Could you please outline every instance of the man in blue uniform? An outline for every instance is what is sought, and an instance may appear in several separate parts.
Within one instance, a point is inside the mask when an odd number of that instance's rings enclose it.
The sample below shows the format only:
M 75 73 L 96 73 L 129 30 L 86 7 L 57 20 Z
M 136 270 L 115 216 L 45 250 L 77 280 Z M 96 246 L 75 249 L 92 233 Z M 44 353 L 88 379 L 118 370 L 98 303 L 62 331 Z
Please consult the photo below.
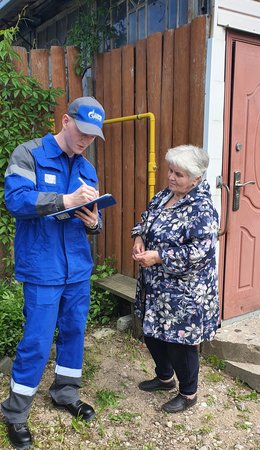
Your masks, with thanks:
M 54 333 L 57 326 L 55 379 L 50 389 L 53 406 L 67 410 L 74 416 L 82 416 L 87 422 L 95 416 L 93 408 L 80 400 L 78 392 L 81 382 L 84 342 L 84 334 L 90 299 L 90 277 L 93 265 L 87 234 L 98 234 L 103 226 L 96 204 L 92 212 L 83 207 L 84 212 L 78 211 L 74 217 L 67 220 L 61 220 L 49 215 L 67 208 L 78 206 L 94 199 L 98 196 L 97 185 L 98 181 L 95 169 L 82 154 L 98 135 L 103 139 L 102 127 L 104 119 L 104 108 L 92 97 L 82 97 L 72 101 L 62 119 L 62 130 L 56 135 L 50 134 L 18 146 L 12 154 L 5 176 L 5 197 L 6 207 L 16 219 L 15 254 L 15 276 L 18 281 L 23 282 L 24 292 L 24 314 L 25 318 L 24 335 L 18 346 L 12 372 L 10 395 L 1 405 L 7 424 L 9 440 L 16 449 L 25 449 L 32 445 L 32 437 L 27 425 L 28 415 L 50 353 Z

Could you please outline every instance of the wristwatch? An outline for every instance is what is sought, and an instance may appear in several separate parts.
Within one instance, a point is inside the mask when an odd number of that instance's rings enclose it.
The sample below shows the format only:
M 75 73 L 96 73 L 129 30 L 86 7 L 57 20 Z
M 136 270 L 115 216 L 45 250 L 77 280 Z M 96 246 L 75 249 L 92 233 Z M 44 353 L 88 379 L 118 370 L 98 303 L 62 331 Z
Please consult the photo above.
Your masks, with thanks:
M 99 225 L 98 219 L 94 225 L 88 225 L 87 227 L 93 230 L 98 228 L 98 223 Z

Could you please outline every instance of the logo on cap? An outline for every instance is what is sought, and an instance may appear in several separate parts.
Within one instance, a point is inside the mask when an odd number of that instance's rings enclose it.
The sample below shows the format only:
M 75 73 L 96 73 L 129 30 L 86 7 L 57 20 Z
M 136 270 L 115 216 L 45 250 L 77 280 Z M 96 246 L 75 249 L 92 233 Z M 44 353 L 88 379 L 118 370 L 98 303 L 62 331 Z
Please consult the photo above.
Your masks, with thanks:
M 88 113 L 88 117 L 92 119 L 97 120 L 100 122 L 102 122 L 102 116 L 100 114 L 96 113 L 94 109 Z

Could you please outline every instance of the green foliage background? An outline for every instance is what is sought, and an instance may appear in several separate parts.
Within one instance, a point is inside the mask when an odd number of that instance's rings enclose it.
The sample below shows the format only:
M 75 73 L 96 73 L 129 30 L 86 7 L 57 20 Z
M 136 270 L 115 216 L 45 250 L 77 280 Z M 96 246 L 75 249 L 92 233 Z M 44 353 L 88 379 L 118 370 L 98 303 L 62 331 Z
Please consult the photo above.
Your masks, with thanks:
M 63 92 L 59 89 L 50 88 L 46 90 L 41 87 L 37 80 L 20 72 L 15 69 L 15 61 L 20 58 L 15 52 L 12 46 L 13 40 L 18 28 L 12 28 L 7 30 L 0 30 L 0 127 L 1 131 L 0 136 L 0 241 L 4 245 L 5 253 L 6 275 L 11 276 L 13 271 L 12 256 L 13 241 L 15 228 L 13 219 L 7 211 L 4 202 L 4 174 L 12 151 L 20 144 L 36 137 L 44 135 L 47 131 L 51 129 L 54 107 L 56 98 Z
M 15 52 L 12 45 L 17 28 L 5 30 L 0 30 L 0 162 L 0 242 L 3 246 L 5 267 L 4 279 L 0 280 L 0 358 L 6 355 L 13 356 L 17 345 L 22 336 L 24 319 L 23 312 L 23 298 L 22 285 L 13 280 L 13 244 L 15 229 L 15 224 L 14 220 L 6 209 L 4 201 L 4 175 L 12 152 L 18 145 L 47 133 L 52 127 L 53 111 L 57 97 L 62 94 L 62 90 L 53 88 L 43 89 L 35 79 L 30 76 L 26 76 L 16 70 L 15 61 L 20 58 Z M 97 265 L 95 273 L 91 278 L 91 305 L 89 315 L 89 325 L 105 324 L 110 321 L 116 310 L 116 301 L 106 292 L 96 290 L 93 284 L 94 279 L 107 277 L 115 272 L 113 260 L 108 258 L 102 265 Z
M 69 45 L 73 45 L 79 48 L 80 54 L 77 63 L 76 71 L 78 75 L 84 73 L 94 62 L 95 55 L 100 49 L 100 44 L 103 43 L 116 35 L 116 31 L 113 26 L 111 26 L 108 20 L 108 8 L 101 3 L 97 8 L 96 4 L 96 0 L 89 0 L 79 8 L 79 14 L 70 31 L 69 31 L 66 44 Z
M 13 356 L 15 352 L 16 347 L 22 336 L 24 319 L 22 312 L 23 304 L 23 299 L 22 284 L 14 281 L 5 281 L 0 282 L 0 359 L 6 356 Z
M 24 320 L 23 311 L 23 293 L 22 284 L 12 280 L 0 280 L 0 359 L 6 356 L 12 357 L 15 353 L 16 348 L 18 343 L 22 337 Z M 91 302 L 88 320 L 89 326 L 103 325 L 108 324 L 116 314 L 118 304 L 116 298 L 112 296 L 107 292 L 95 288 L 94 283 L 95 280 L 109 276 L 115 273 L 114 262 L 113 258 L 107 258 L 104 263 L 96 266 L 95 272 L 91 277 Z

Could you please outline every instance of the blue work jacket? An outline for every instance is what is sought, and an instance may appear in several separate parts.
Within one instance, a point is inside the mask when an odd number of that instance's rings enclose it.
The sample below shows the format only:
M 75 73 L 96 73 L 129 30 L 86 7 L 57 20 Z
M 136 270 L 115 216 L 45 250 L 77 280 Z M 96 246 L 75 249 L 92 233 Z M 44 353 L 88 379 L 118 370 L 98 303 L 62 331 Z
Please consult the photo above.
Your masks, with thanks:
M 71 193 L 77 189 L 81 184 L 77 177 L 82 178 L 88 185 L 96 187 L 98 181 L 95 169 L 86 158 L 81 155 L 75 155 L 72 161 L 61 149 L 52 135 L 48 134 L 44 138 L 34 140 L 18 146 L 12 154 L 5 176 L 5 197 L 6 207 L 16 219 L 16 230 L 14 250 L 15 256 L 15 275 L 17 280 L 34 284 L 51 285 L 74 283 L 85 280 L 90 277 L 93 265 L 87 233 L 94 234 L 83 223 L 80 219 L 74 217 L 60 222 L 56 217 L 47 217 L 47 215 L 64 209 L 63 194 Z M 102 226 L 99 220 L 98 233 Z

